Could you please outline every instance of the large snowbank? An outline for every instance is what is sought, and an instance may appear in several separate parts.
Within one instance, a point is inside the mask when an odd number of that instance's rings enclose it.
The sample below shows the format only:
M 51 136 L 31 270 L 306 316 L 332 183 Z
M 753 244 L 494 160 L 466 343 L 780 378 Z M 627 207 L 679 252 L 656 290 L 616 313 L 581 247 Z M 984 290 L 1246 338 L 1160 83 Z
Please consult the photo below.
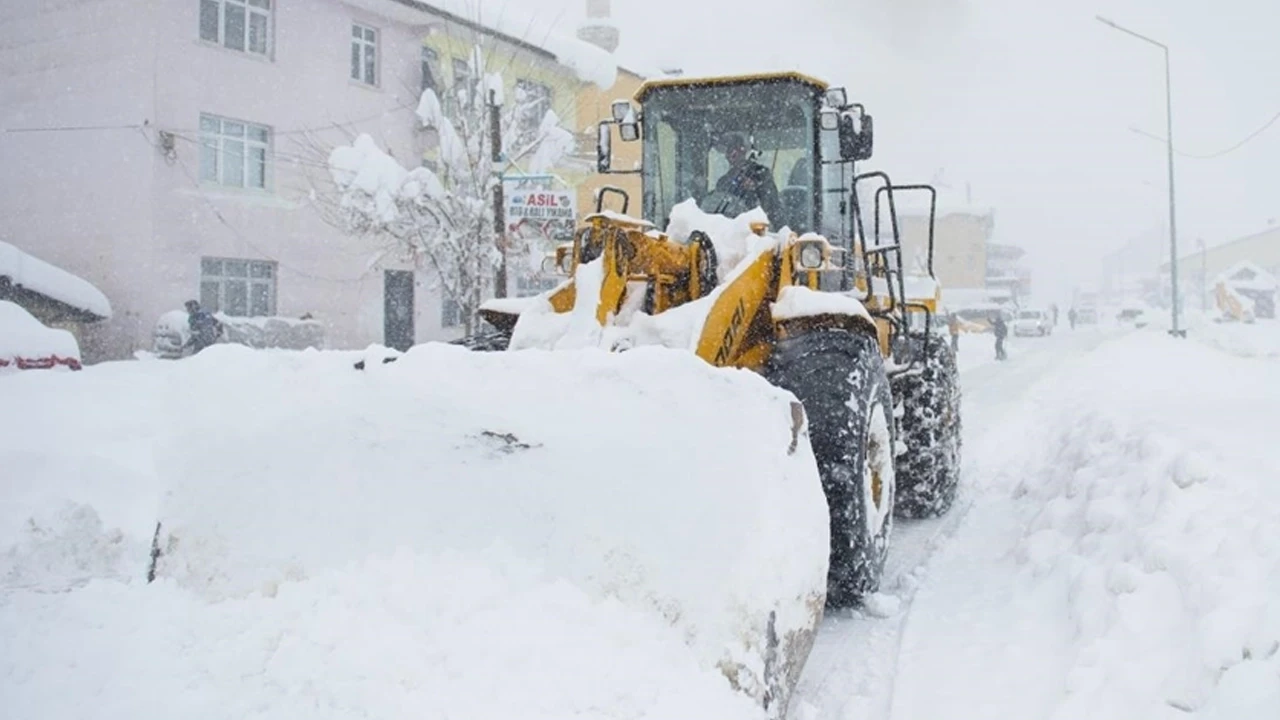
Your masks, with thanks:
M 1188 336 L 1192 341 L 1206 344 L 1233 355 L 1244 357 L 1280 359 L 1280 320 L 1260 319 L 1251 323 L 1231 322 L 1214 322 L 1205 317 L 1187 318 Z
M 361 353 L 265 352 L 219 345 L 181 363 L 108 364 L 76 375 L 6 378 L 6 400 L 39 410 L 33 417 L 0 416 L 0 480 L 6 500 L 0 520 L 0 693 L 10 711 L 22 717 L 244 717 L 263 711 L 312 717 L 356 717 L 411 713 L 459 717 L 759 717 L 756 702 L 770 693 L 774 711 L 822 610 L 828 540 L 825 502 L 805 435 L 794 435 L 790 397 L 749 372 L 714 370 L 687 353 L 646 348 L 618 355 L 596 351 L 477 354 L 449 346 L 421 345 L 391 364 L 352 370 Z M 159 580 L 143 583 L 155 519 L 161 519 Z
M 103 293 L 87 281 L 55 266 L 26 253 L 8 243 L 0 241 L 0 276 L 9 278 L 14 284 L 105 319 L 111 317 L 112 311 L 109 301 Z
M 1213 717 L 1280 717 L 1280 524 L 1280 458 L 1271 439 L 1280 398 L 1280 367 L 1263 361 L 1237 359 L 1205 347 L 1151 333 L 1136 333 L 1111 343 L 1042 384 L 1034 398 L 1006 422 L 1019 441 L 979 449 L 985 475 L 1007 489 L 1022 528 L 1014 551 L 1016 609 L 1027 610 L 1030 597 L 1059 598 L 1065 612 L 1046 602 L 1042 628 L 1060 628 L 1062 685 L 1054 717 Z M 1052 658 L 1057 653 L 1026 646 L 1029 652 Z M 1001 677 L 1001 667 L 988 666 L 985 673 Z M 1019 624 L 1010 619 L 1007 632 L 1018 634 Z
M 17 366 L 21 364 L 74 360 L 73 365 L 78 366 L 80 355 L 78 344 L 72 334 L 65 330 L 46 327 L 21 307 L 9 301 L 0 301 L 0 367 Z

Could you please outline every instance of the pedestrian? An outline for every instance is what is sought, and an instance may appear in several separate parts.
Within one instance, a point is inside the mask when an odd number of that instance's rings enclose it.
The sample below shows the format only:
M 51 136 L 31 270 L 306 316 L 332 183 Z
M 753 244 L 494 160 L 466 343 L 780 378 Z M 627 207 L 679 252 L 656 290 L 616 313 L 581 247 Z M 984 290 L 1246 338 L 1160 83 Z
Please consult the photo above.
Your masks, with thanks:
M 960 320 L 957 314 L 953 312 L 948 314 L 948 327 L 951 343 L 951 348 L 954 354 L 958 354 L 958 346 L 960 330 Z
M 1068 316 L 1070 327 L 1073 331 L 1076 327 L 1077 321 L 1077 313 L 1074 307 L 1069 309 Z
M 1054 328 L 1058 325 L 1059 317 L 1059 309 L 1055 302 L 1051 306 L 1052 324 Z
M 188 315 L 188 322 L 191 335 L 186 345 L 192 348 L 193 355 L 213 344 L 222 336 L 224 329 L 222 323 L 206 310 L 202 309 L 196 300 L 188 300 L 185 305 Z
M 1002 361 L 1006 359 L 1006 355 L 1004 346 L 1004 342 L 1007 335 L 1007 326 L 1002 313 L 995 313 L 992 323 L 993 333 L 995 337 L 995 345 L 996 359 Z

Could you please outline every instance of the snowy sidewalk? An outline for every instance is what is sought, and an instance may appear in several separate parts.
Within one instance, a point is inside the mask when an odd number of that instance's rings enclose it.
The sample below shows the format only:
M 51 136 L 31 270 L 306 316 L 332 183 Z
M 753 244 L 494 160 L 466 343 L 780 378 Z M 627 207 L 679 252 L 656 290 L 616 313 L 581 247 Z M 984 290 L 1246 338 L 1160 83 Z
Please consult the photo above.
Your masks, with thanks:
M 955 537 L 930 560 L 928 575 L 916 596 L 903 634 L 891 716 L 898 720 L 949 718 L 1280 718 L 1280 519 L 1280 453 L 1270 439 L 1280 406 L 1280 363 L 1238 358 L 1152 332 L 1122 337 L 1044 379 L 1018 409 L 971 451 L 976 467 L 965 478 L 980 483 L 976 505 Z

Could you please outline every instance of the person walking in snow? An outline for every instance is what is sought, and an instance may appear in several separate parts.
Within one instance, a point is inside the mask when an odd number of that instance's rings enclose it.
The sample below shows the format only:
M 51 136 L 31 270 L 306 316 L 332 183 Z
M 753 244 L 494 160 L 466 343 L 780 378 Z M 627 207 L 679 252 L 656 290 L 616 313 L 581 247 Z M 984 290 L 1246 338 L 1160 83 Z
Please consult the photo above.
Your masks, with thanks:
M 949 314 L 948 319 L 948 327 L 951 343 L 951 348 L 954 353 L 958 354 L 958 345 L 960 330 L 960 321 L 958 315 L 954 312 Z
M 1070 327 L 1073 331 L 1076 327 L 1077 319 L 1077 315 L 1076 311 L 1074 307 L 1069 309 L 1068 316 Z
M 210 313 L 202 309 L 197 301 L 191 300 L 185 304 L 188 315 L 188 322 L 191 333 L 187 345 L 192 348 L 192 355 L 196 354 L 218 341 L 223 332 L 223 325 Z
M 995 347 L 996 359 L 1002 361 L 1006 359 L 1006 355 L 1004 347 L 1004 342 L 1007 335 L 1007 325 L 1001 313 L 996 313 L 993 319 L 992 325 L 993 333 L 995 337 Z

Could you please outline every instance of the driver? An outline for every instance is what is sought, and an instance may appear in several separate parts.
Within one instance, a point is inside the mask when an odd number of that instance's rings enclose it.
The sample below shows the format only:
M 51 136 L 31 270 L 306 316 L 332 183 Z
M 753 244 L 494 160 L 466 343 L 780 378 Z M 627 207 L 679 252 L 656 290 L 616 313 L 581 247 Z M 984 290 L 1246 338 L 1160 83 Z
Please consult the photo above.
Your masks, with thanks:
M 730 169 L 716 181 L 715 192 L 728 194 L 742 201 L 748 209 L 758 206 L 762 208 L 772 224 L 776 225 L 781 219 L 781 206 L 778 189 L 769 169 L 754 160 L 742 135 L 734 133 L 728 136 L 724 143 L 724 154 L 730 165 Z

